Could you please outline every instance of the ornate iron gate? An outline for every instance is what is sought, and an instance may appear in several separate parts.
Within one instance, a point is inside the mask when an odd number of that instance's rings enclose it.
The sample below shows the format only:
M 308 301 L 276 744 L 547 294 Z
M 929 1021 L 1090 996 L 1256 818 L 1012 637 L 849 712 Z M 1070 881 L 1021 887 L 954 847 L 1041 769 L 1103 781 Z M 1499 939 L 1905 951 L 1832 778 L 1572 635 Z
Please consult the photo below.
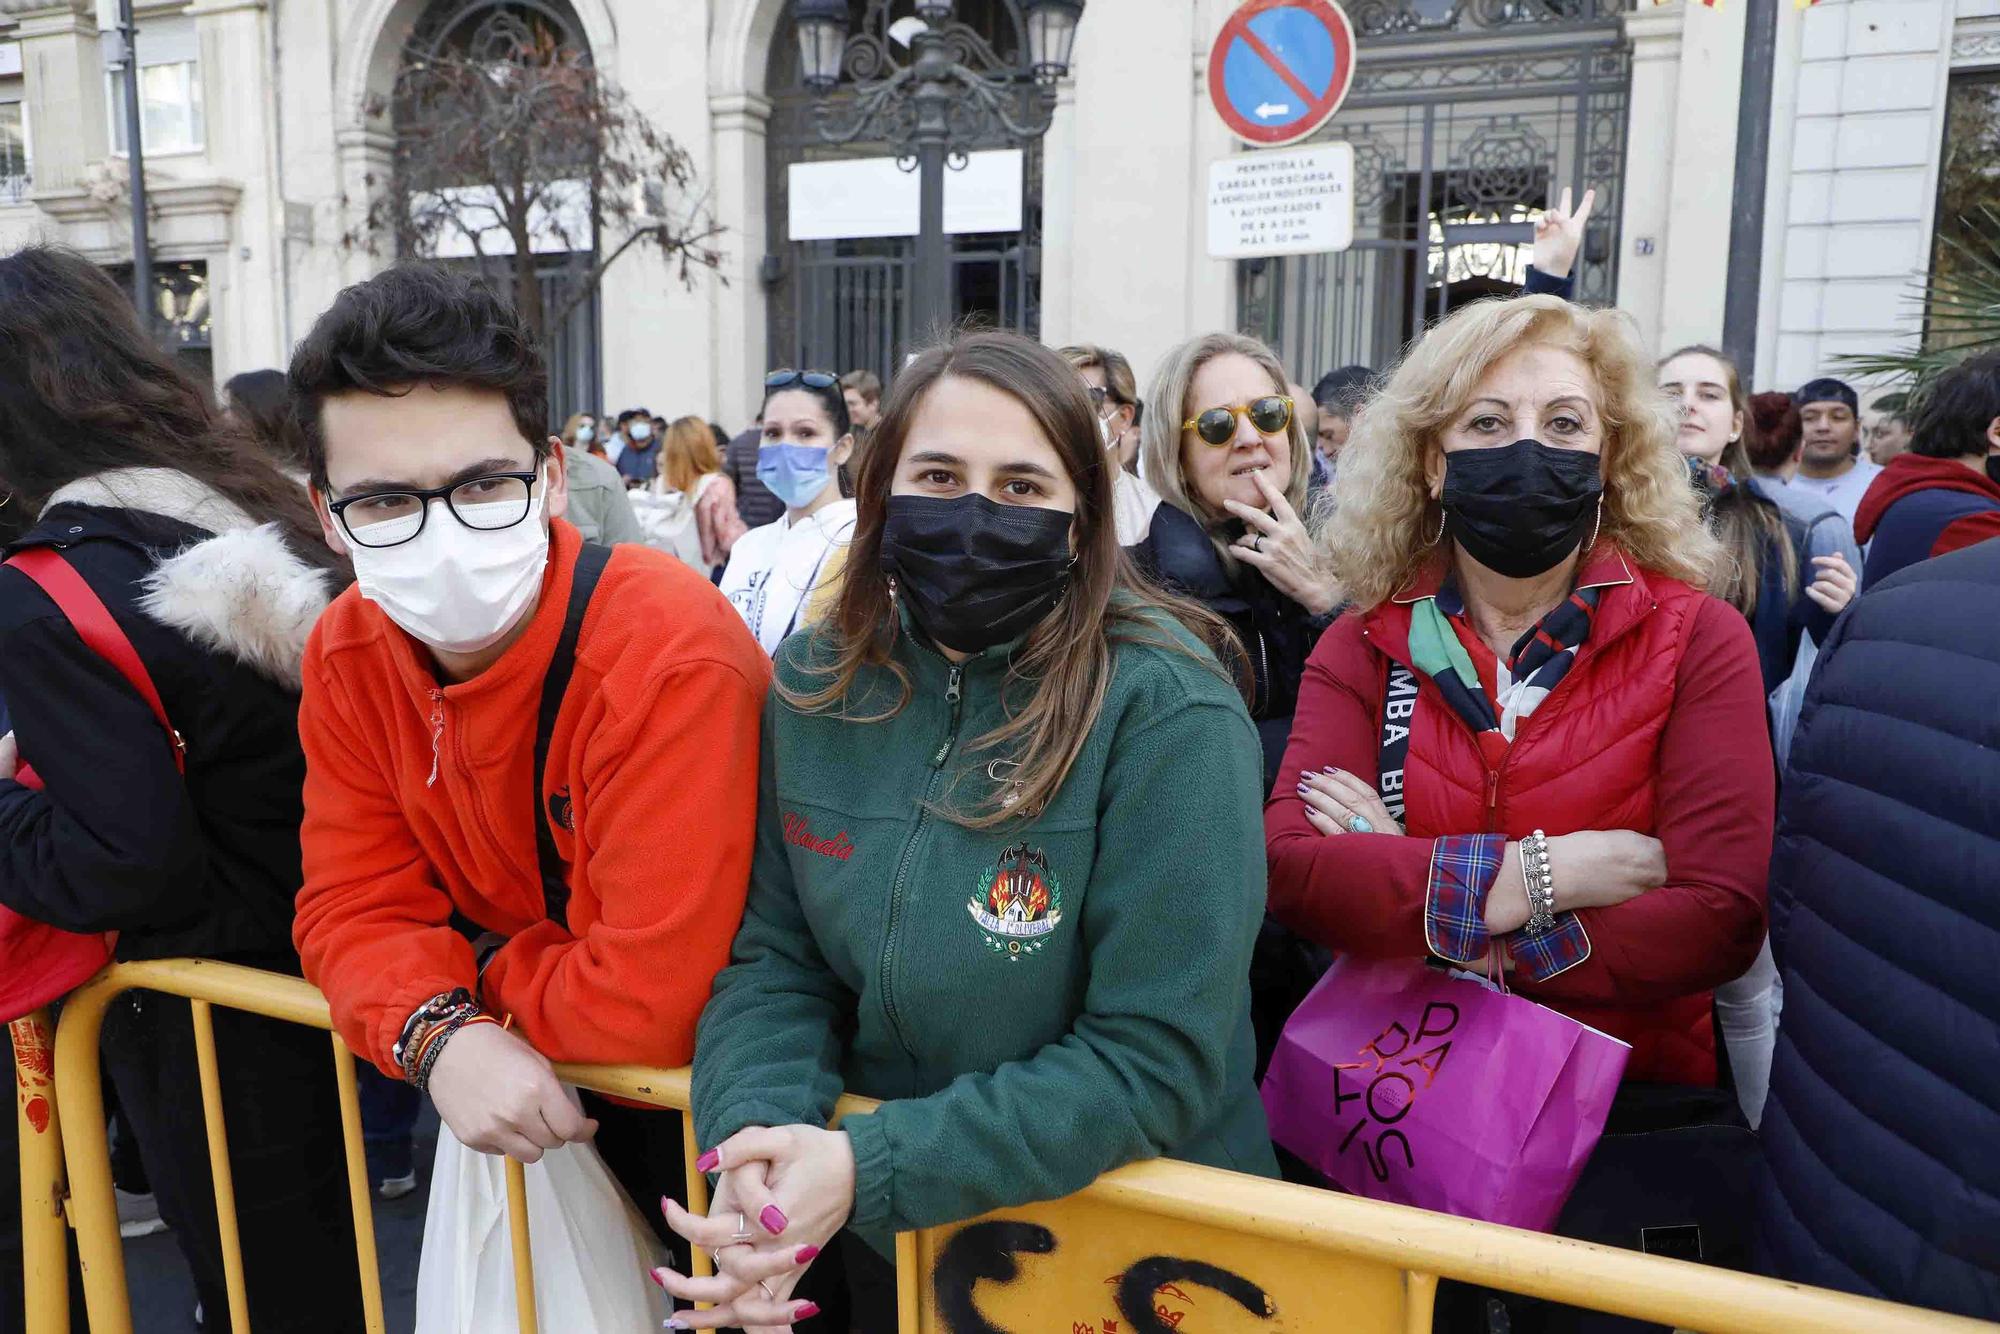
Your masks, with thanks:
M 870 369 L 887 381 L 911 347 L 910 299 L 915 249 L 914 238 L 872 238 L 794 243 L 789 240 L 789 167 L 794 163 L 889 155 L 884 145 L 826 146 L 815 133 L 813 100 L 801 85 L 796 31 L 788 11 L 774 36 L 767 83 L 774 105 L 767 133 L 767 255 L 763 277 L 768 298 L 768 364 L 836 370 Z M 1039 334 L 1042 149 L 1039 141 L 1022 145 L 997 138 L 972 145 L 975 149 L 1024 148 L 1022 226 L 1020 232 L 960 235 L 950 238 L 954 318 Z M 1004 56 L 1021 44 L 1021 30 L 1014 0 L 958 0 L 959 18 L 975 27 Z M 853 24 L 884 30 L 892 18 L 890 0 L 851 0 Z
M 1385 368 L 1429 324 L 1472 299 L 1515 291 L 1526 274 L 1534 218 L 1567 185 L 1578 199 L 1593 186 L 1598 195 L 1577 270 L 1577 299 L 1608 304 L 1615 290 L 1631 58 L 1621 21 L 1629 0 L 1346 0 L 1361 46 L 1352 94 L 1315 140 L 1350 141 L 1355 151 L 1355 242 L 1344 252 L 1240 262 L 1238 327 L 1268 341 L 1305 384 L 1335 366 L 1356 363 Z

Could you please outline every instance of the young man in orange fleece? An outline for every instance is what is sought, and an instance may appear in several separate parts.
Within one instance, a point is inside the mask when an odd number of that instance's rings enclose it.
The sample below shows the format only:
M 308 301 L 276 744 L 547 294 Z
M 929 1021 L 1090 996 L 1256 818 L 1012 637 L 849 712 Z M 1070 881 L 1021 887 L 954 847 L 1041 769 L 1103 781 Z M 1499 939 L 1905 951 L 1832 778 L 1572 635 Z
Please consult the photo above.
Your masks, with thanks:
M 468 1147 L 535 1162 L 547 1148 L 593 1137 L 627 1190 L 643 1201 L 680 1176 L 674 1118 L 586 1098 L 579 1114 L 553 1075 L 551 1061 L 679 1066 L 691 1059 L 696 1021 L 741 919 L 752 847 L 760 715 L 769 665 L 726 600 L 678 560 L 635 546 L 589 550 L 567 522 L 564 453 L 547 434 L 546 370 L 526 328 L 487 288 L 434 269 L 397 268 L 343 292 L 295 353 L 289 381 L 327 542 L 353 558 L 357 579 L 320 620 L 307 651 L 300 726 L 309 767 L 296 936 L 307 977 L 323 990 L 347 1044 L 386 1073 L 428 1090 L 443 1120 Z M 560 652 L 574 598 L 594 578 L 572 652 Z M 566 690 L 548 692 L 553 729 L 538 741 L 546 681 L 573 660 Z

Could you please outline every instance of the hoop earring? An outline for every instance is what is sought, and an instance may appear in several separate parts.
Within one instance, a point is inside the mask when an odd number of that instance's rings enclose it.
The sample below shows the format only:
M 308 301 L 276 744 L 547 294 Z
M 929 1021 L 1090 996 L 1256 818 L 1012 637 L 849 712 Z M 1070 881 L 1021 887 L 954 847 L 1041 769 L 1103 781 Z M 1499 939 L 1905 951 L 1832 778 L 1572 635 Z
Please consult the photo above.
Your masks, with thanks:
M 1436 532 L 1430 536 L 1423 545 L 1427 548 L 1437 545 L 1441 539 L 1446 523 L 1446 517 L 1441 505 L 1438 510 L 1439 518 Z
M 4 499 L 0 499 L 0 509 L 3 509 L 13 501 L 14 497 L 14 493 L 8 492 Z

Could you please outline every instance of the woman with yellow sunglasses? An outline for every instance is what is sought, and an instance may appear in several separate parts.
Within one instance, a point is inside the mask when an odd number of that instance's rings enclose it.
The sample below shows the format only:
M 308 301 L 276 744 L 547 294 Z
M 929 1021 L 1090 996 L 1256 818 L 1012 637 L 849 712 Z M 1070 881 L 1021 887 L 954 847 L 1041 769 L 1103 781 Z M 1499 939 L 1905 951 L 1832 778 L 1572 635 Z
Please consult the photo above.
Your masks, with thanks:
M 1243 645 L 1246 669 L 1256 685 L 1251 712 L 1264 742 L 1266 787 L 1284 751 L 1306 655 L 1340 603 L 1339 589 L 1325 569 L 1305 520 L 1312 459 L 1281 364 L 1265 344 L 1235 334 L 1212 334 L 1186 342 L 1167 356 L 1150 387 L 1142 420 L 1143 473 L 1163 497 L 1146 538 L 1131 549 L 1136 560 L 1157 579 L 1228 620 Z

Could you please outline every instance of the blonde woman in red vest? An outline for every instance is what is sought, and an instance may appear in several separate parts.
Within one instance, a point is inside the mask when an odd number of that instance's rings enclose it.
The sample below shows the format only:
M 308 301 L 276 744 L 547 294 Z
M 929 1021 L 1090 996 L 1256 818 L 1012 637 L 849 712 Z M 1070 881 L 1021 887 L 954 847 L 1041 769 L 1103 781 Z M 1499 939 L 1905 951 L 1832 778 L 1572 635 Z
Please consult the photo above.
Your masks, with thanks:
M 1506 969 L 1514 989 L 1633 1045 L 1626 1081 L 1700 1088 L 1717 1084 L 1710 991 L 1748 968 L 1762 940 L 1775 785 L 1757 654 L 1743 616 L 1702 590 L 1719 557 L 1675 444 L 1676 425 L 1627 317 L 1538 295 L 1465 307 L 1417 344 L 1359 417 L 1343 454 L 1337 507 L 1322 542 L 1354 609 L 1323 635 L 1305 669 L 1291 740 L 1266 818 L 1271 913 L 1292 929 L 1332 949 L 1366 957 L 1432 957 L 1475 969 Z

